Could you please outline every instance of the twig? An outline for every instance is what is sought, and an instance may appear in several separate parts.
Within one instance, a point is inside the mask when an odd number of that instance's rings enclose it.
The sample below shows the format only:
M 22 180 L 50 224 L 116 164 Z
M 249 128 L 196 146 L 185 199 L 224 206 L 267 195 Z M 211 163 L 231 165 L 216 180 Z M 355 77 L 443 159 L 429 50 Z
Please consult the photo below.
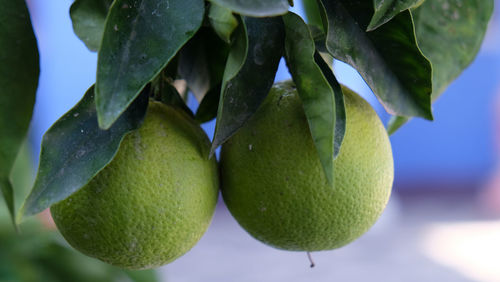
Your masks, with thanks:
M 310 262 L 310 266 L 311 268 L 315 267 L 315 264 L 313 260 L 310 252 L 306 252 L 307 254 L 307 256 Z

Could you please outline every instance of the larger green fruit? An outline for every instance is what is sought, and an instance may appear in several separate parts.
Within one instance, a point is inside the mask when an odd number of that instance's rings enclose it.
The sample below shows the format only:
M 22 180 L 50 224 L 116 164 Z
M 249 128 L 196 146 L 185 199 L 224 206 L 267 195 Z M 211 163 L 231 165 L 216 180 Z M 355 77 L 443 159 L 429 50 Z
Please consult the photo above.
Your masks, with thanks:
M 334 162 L 334 186 L 328 184 L 318 157 L 299 96 L 292 83 L 281 83 L 274 86 L 261 106 L 248 123 L 223 145 L 221 153 L 222 185 L 222 194 L 227 207 L 242 227 L 258 240 L 280 249 L 303 251 L 314 251 L 338 248 L 356 239 L 370 228 L 382 212 L 389 198 L 393 180 L 393 161 L 390 143 L 385 130 L 377 115 L 368 103 L 350 90 L 343 87 L 347 117 L 345 138 L 338 158 Z
M 207 159 L 210 142 L 201 128 L 182 112 L 156 102 L 150 102 L 143 125 L 137 130 L 125 136 L 113 161 L 92 179 L 90 183 L 65 200 L 51 207 L 51 211 L 57 227 L 68 242 L 75 248 L 86 254 L 119 267 L 134 269 L 142 269 L 160 266 L 177 258 L 193 247 L 207 229 L 213 215 L 218 195 L 218 177 L 216 161 Z

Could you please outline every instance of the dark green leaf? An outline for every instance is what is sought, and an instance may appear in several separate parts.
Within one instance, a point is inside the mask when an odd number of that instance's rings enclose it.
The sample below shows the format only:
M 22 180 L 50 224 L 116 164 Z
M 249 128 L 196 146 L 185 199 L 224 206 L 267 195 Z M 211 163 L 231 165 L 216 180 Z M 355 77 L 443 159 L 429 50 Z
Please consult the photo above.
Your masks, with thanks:
M 212 2 L 222 6 L 226 7 L 239 14 L 247 16 L 256 17 L 266 17 L 280 15 L 287 13 L 289 8 L 289 4 L 288 0 L 209 0 Z
M 111 7 L 107 20 L 98 59 L 96 90 L 96 103 L 100 128 L 108 129 L 146 85 L 150 81 L 163 69 L 179 50 L 195 33 L 201 25 L 204 14 L 204 0 L 172 0 L 168 1 L 156 0 L 116 0 Z
M 187 106 L 184 100 L 179 93 L 175 87 L 171 83 L 171 78 L 166 76 L 162 71 L 154 81 L 151 84 L 153 94 L 155 98 L 165 104 L 184 111 L 190 116 L 193 117 L 193 113 Z
M 224 74 L 218 111 L 217 119 L 211 153 L 231 136 L 252 116 L 271 89 L 280 60 L 283 54 L 284 38 L 284 29 L 281 17 L 267 18 L 255 18 L 245 17 L 237 31 L 237 36 L 229 54 Z
M 14 203 L 12 187 L 9 177 L 15 160 L 27 132 L 32 115 L 38 83 L 39 71 L 39 59 L 36 39 L 33 32 L 29 13 L 24 1 L 0 0 L 0 44 L 1 48 L 0 57 L 0 172 L 0 190 L 14 220 Z
M 217 116 L 217 112 L 219 103 L 221 88 L 221 84 L 212 88 L 205 96 L 201 102 L 199 106 L 195 115 L 195 120 L 201 123 L 207 122 L 213 119 Z
M 94 87 L 91 87 L 80 102 L 53 125 L 45 134 L 43 138 L 38 173 L 31 192 L 24 202 L 20 217 L 33 215 L 66 198 L 85 185 L 113 159 L 125 134 L 139 127 L 145 114 L 148 101 L 148 94 L 146 90 L 138 97 L 109 130 L 101 130 L 98 125 L 96 109 L 94 101 Z
M 431 62 L 433 67 L 433 84 L 432 99 L 436 100 L 448 86 L 475 58 L 481 46 L 493 9 L 493 0 L 477 0 L 471 1 L 449 0 L 434 0 L 425 2 L 420 6 L 412 11 L 414 18 L 417 40 L 422 51 Z M 388 133 L 392 134 L 410 119 L 402 117 L 393 117 L 388 125 Z
M 100 46 L 105 24 L 106 17 L 113 0 L 77 0 L 71 5 L 70 12 L 70 16 L 72 21 L 73 29 L 76 35 L 82 40 L 89 50 L 93 51 L 97 51 Z
M 230 43 L 231 35 L 236 28 L 238 24 L 238 20 L 233 14 L 231 10 L 225 7 L 219 5 L 213 2 L 210 6 L 208 17 L 211 25 L 219 37 L 227 43 Z
M 329 1 L 323 0 L 328 22 L 328 30 L 326 44 L 327 49 L 334 57 L 351 65 L 356 68 L 389 113 L 406 116 L 419 116 L 428 119 L 432 119 L 431 104 L 431 65 L 418 48 L 415 37 L 412 19 L 409 11 L 401 12 L 390 21 L 374 31 L 365 32 L 373 11 L 372 3 L 352 2 L 347 0 L 339 1 Z
M 218 37 L 212 29 L 203 26 L 199 31 L 179 52 L 179 62 L 178 71 L 181 78 L 185 79 L 189 88 L 200 103 L 206 93 L 221 82 L 225 66 L 229 51 L 229 46 Z
M 288 68 L 291 74 L 299 93 L 308 122 L 310 131 L 320 159 L 326 177 L 330 183 L 333 183 L 333 172 L 335 129 L 335 124 L 336 114 L 334 92 L 331 86 L 323 74 L 321 69 L 315 60 L 315 47 L 313 39 L 307 26 L 300 17 L 292 13 L 289 13 L 283 17 L 286 32 L 285 43 L 285 56 Z
M 425 0 L 364 0 L 367 1 L 373 1 L 375 11 L 367 28 L 369 30 L 373 30 L 377 28 L 383 24 L 387 22 L 395 16 L 403 11 L 420 4 Z

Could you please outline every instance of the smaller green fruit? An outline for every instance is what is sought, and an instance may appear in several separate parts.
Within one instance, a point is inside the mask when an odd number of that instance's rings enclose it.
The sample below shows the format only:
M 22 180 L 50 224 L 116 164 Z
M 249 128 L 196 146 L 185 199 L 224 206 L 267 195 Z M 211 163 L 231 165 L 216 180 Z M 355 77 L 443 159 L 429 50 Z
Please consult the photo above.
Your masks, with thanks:
M 196 244 L 208 227 L 214 212 L 218 194 L 218 181 L 217 164 L 214 158 L 210 160 L 207 158 L 210 142 L 201 128 L 183 112 L 157 102 L 150 102 L 143 125 L 137 130 L 125 136 L 114 160 L 84 187 L 68 198 L 52 206 L 51 213 L 58 228 L 67 241 L 76 249 L 83 253 L 119 267 L 133 269 L 143 269 L 157 267 L 172 261 L 185 253 Z

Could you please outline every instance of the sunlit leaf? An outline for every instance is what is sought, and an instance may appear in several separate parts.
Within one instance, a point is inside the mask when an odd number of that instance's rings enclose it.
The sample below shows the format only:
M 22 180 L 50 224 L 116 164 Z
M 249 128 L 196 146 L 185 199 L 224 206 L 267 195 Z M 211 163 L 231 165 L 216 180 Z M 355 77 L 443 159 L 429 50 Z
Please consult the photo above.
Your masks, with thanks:
M 318 4 L 318 0 L 302 0 L 307 21 L 308 24 L 316 27 L 319 29 L 323 29 L 323 21 L 321 17 L 320 10 Z
M 211 3 L 209 11 L 208 18 L 212 27 L 219 37 L 227 43 L 230 43 L 231 36 L 233 32 L 236 28 L 238 24 L 238 20 L 233 14 L 231 10 L 225 7 L 219 5 L 215 3 Z

